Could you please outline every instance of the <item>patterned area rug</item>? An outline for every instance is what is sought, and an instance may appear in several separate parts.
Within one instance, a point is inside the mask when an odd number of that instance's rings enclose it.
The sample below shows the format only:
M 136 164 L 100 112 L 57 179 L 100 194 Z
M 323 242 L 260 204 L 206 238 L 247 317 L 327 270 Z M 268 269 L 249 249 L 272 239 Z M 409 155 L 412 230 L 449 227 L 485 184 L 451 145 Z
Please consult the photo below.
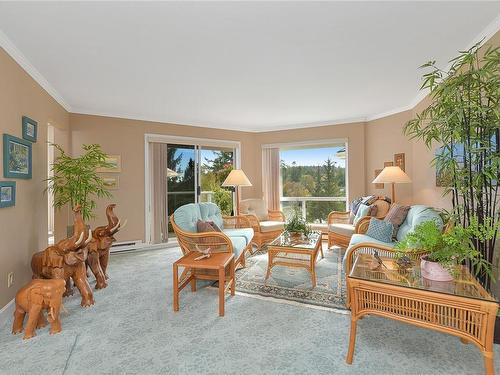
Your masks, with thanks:
M 344 273 L 342 267 L 342 261 L 343 249 L 336 247 L 329 249 L 324 246 L 324 259 L 319 255 L 316 263 L 317 285 L 313 290 L 309 272 L 304 268 L 294 268 L 279 266 L 273 267 L 269 279 L 265 282 L 268 260 L 266 247 L 247 258 L 246 267 L 237 271 L 236 291 L 240 292 L 259 295 L 263 296 L 338 309 L 345 309 L 345 303 L 346 289 Z

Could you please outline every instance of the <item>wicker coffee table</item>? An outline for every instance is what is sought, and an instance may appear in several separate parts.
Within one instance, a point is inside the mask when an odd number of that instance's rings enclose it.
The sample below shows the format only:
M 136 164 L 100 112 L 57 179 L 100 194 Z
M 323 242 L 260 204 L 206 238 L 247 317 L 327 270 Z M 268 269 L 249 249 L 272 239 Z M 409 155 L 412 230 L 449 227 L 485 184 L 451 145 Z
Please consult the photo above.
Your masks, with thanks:
M 322 237 L 321 232 L 313 231 L 307 238 L 303 236 L 292 236 L 285 232 L 271 242 L 268 246 L 268 264 L 266 276 L 266 280 L 269 278 L 272 268 L 276 266 L 280 266 L 306 268 L 311 273 L 311 280 L 313 288 L 316 286 L 316 280 L 315 265 L 318 252 L 320 252 L 323 259 L 322 242 Z
M 359 254 L 356 258 L 351 272 L 347 278 L 347 282 L 351 311 L 351 323 L 349 349 L 346 360 L 348 364 L 352 364 L 355 344 L 357 321 L 365 315 L 377 315 L 446 333 L 459 337 L 463 343 L 472 343 L 479 347 L 484 357 L 485 371 L 487 375 L 494 375 L 493 350 L 493 335 L 498 303 L 464 267 L 457 268 L 455 280 L 450 282 L 438 282 L 425 279 L 421 276 L 419 264 L 404 272 L 398 270 L 394 260 L 382 257 L 385 266 L 372 271 L 369 265 L 374 259 L 371 254 Z

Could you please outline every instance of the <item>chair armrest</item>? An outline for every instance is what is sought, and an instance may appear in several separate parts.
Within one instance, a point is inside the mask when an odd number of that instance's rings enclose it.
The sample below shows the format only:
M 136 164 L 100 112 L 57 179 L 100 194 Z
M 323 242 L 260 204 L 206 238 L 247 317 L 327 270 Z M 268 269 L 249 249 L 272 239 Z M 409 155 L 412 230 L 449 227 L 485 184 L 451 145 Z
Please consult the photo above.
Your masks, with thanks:
M 252 214 L 244 214 L 243 216 L 248 220 L 250 225 L 254 230 L 256 232 L 260 232 L 261 230 L 259 221 L 256 215 Z
M 242 215 L 238 215 L 240 216 L 223 216 L 224 226 L 226 228 L 252 228 L 250 221 L 247 216 Z
M 268 212 L 269 220 L 274 221 L 280 221 L 284 222 L 286 221 L 285 216 L 283 212 L 278 210 L 268 210 Z
M 328 218 L 328 225 L 335 223 L 339 223 L 348 224 L 349 222 L 350 215 L 350 211 L 345 212 L 339 211 L 333 211 L 329 213 Z
M 356 224 L 354 233 L 359 234 L 364 234 L 367 232 L 369 225 L 371 217 L 372 216 L 364 216 Z

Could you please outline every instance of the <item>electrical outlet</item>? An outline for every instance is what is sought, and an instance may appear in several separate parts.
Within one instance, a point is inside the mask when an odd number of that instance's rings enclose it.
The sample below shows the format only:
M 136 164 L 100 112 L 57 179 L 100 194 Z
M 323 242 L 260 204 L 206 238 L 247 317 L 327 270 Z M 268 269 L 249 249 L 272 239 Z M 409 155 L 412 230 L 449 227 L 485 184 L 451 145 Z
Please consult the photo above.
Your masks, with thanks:
M 9 289 L 13 284 L 14 282 L 14 273 L 12 272 L 11 271 L 8 275 L 7 280 L 7 285 Z

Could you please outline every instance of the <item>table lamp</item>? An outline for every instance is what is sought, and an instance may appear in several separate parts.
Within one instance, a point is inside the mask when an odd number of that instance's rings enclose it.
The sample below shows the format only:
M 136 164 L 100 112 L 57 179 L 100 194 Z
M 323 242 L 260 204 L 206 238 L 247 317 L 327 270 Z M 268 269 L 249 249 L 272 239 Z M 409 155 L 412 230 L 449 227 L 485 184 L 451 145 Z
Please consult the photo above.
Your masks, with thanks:
M 232 186 L 235 188 L 236 198 L 237 215 L 239 215 L 239 190 L 240 186 L 253 186 L 245 174 L 241 169 L 233 169 L 222 184 L 223 187 Z
M 411 183 L 411 180 L 407 174 L 398 166 L 389 166 L 384 168 L 381 172 L 371 183 L 391 183 L 391 198 L 393 204 L 395 201 L 395 183 Z

